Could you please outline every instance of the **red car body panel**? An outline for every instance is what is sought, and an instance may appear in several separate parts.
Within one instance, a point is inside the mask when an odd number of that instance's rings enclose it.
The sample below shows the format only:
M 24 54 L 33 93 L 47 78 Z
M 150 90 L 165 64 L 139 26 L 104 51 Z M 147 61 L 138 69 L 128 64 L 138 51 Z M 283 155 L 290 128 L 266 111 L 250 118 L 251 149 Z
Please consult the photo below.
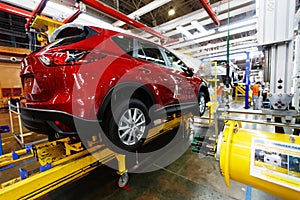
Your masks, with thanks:
M 179 104 L 189 102 L 197 102 L 197 98 L 202 80 L 196 77 L 188 77 L 185 73 L 141 59 L 132 57 L 122 50 L 111 38 L 121 34 L 113 31 L 91 27 L 99 33 L 80 41 L 55 47 L 50 45 L 37 52 L 31 54 L 22 61 L 21 70 L 21 77 L 24 90 L 25 100 L 21 101 L 22 108 L 30 108 L 46 110 L 52 110 L 70 114 L 70 115 L 89 120 L 98 120 L 97 117 L 105 99 L 112 89 L 122 83 L 133 83 L 145 86 L 150 92 L 154 99 L 155 109 L 163 108 L 169 105 Z M 66 54 L 58 54 L 69 50 L 84 51 L 89 52 L 84 56 L 85 63 L 57 66 L 47 65 L 43 62 L 48 62 L 45 56 L 51 58 L 49 62 L 60 62 L 60 56 L 65 56 Z M 56 54 L 56 57 L 50 57 Z

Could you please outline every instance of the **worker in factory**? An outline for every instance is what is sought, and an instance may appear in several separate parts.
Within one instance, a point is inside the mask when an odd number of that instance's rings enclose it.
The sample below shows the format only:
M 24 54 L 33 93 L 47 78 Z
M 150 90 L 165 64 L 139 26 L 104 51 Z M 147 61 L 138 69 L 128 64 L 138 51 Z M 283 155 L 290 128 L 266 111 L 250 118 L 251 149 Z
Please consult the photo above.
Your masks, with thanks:
M 257 82 L 253 85 L 251 89 L 252 89 L 252 94 L 253 106 L 253 110 L 258 110 L 259 103 L 260 87 L 261 83 L 259 81 Z

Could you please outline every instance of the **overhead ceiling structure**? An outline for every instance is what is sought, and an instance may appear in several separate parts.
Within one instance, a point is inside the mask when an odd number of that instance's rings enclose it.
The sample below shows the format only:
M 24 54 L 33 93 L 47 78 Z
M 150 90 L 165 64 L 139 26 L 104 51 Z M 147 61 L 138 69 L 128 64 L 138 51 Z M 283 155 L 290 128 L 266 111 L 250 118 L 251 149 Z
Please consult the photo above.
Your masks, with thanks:
M 228 25 L 228 2 L 218 2 L 212 5 L 213 9 L 218 13 L 218 17 L 222 23 L 219 27 L 215 26 L 213 22 L 202 8 L 198 10 L 181 17 L 174 19 L 154 28 L 155 30 L 163 33 L 174 41 L 166 45 L 171 48 L 193 56 L 193 57 L 200 58 L 211 56 L 216 54 L 220 55 L 226 53 L 226 44 L 228 27 L 230 31 L 230 49 L 236 51 L 234 52 L 247 50 L 252 51 L 256 48 L 257 44 L 256 33 L 257 24 L 256 15 L 256 5 L 254 0 L 234 0 L 230 2 L 230 24 Z M 144 34 L 142 36 L 155 41 L 154 37 L 148 34 Z
M 197 0 L 176 0 L 170 1 L 152 0 L 130 0 L 132 1 L 118 0 L 112 1 L 106 0 L 102 1 L 115 8 L 131 17 L 140 21 L 146 24 L 169 38 L 165 46 L 182 52 L 190 55 L 196 58 L 202 59 L 208 57 L 224 55 L 227 49 L 227 32 L 229 26 L 230 34 L 230 47 L 231 53 L 249 51 L 254 52 L 253 57 L 257 51 L 257 43 L 256 30 L 257 26 L 256 13 L 256 4 L 255 0 L 232 0 L 229 2 L 230 10 L 230 23 L 228 27 L 228 0 L 224 1 L 217 0 L 209 1 L 213 10 L 216 12 L 221 22 L 220 26 L 216 26 L 208 15 L 201 6 Z M 160 42 L 160 40 L 152 35 L 145 33 L 140 30 L 131 30 L 132 32 L 155 42 Z M 175 16 L 168 16 L 168 11 L 171 7 L 175 9 Z M 125 26 L 119 21 L 112 24 L 119 26 Z
M 216 14 L 220 21 L 220 26 L 216 26 L 213 21 L 201 6 L 198 0 L 95 0 L 106 4 L 128 16 L 130 18 L 137 20 L 158 32 L 168 37 L 168 41 L 164 45 L 168 47 L 200 59 L 211 56 L 224 54 L 226 51 L 228 8 L 228 1 L 230 6 L 230 22 L 229 26 L 230 32 L 230 48 L 232 52 L 257 49 L 256 36 L 256 5 L 255 0 L 210 0 L 211 7 Z M 161 42 L 158 38 L 139 30 L 131 29 L 123 22 L 119 21 L 113 17 L 87 6 L 86 9 L 86 14 L 82 14 L 79 18 L 82 22 L 107 27 L 117 27 L 125 29 L 155 42 Z M 74 8 L 74 0 L 51 0 L 50 2 L 66 6 L 66 8 L 46 8 L 44 13 L 59 20 L 63 20 L 73 12 Z M 8 3 L 30 11 L 35 8 L 39 1 L 6 0 Z M 175 10 L 175 14 L 171 16 L 168 15 L 168 11 L 171 7 Z M 97 18 L 102 20 L 95 20 Z

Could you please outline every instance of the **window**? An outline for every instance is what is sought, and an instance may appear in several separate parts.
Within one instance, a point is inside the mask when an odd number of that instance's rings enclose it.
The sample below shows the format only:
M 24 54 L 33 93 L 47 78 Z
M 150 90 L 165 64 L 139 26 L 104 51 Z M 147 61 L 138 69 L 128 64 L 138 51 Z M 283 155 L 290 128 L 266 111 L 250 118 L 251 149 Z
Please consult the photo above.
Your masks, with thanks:
M 187 68 L 185 64 L 176 56 L 172 53 L 166 50 L 165 52 L 169 62 L 169 66 L 174 69 L 184 72 L 182 69 L 182 68 L 186 69 Z
M 139 41 L 138 48 L 138 53 L 137 57 L 144 60 L 155 63 L 161 65 L 166 65 L 161 53 L 158 47 L 150 43 L 145 42 L 141 41 Z
M 98 32 L 86 26 L 77 25 L 73 24 L 67 24 L 69 25 L 61 26 L 61 28 L 56 29 L 56 31 L 52 34 L 50 38 L 50 42 L 54 42 L 45 48 L 49 49 L 70 44 L 72 44 L 78 42 L 91 37 L 97 34 L 98 34 Z
M 131 38 L 124 36 L 114 36 L 116 37 L 112 37 L 112 40 L 125 52 L 129 55 L 132 56 L 133 54 L 133 38 Z

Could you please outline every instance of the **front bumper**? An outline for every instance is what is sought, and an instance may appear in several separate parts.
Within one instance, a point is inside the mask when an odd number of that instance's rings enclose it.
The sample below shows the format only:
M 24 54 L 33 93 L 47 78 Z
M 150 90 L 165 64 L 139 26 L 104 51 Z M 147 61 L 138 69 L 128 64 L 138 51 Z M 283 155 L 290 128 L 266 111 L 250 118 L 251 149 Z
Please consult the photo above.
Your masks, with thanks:
M 81 130 L 89 130 L 89 127 L 99 127 L 100 121 L 96 120 L 89 120 L 77 117 L 68 113 L 60 111 L 54 110 L 38 109 L 21 107 L 21 118 L 25 127 L 30 130 L 39 133 L 49 135 L 56 133 L 64 135 L 68 134 L 69 135 L 77 134 Z M 62 124 L 68 128 L 68 132 L 63 130 L 57 125 L 58 123 Z

